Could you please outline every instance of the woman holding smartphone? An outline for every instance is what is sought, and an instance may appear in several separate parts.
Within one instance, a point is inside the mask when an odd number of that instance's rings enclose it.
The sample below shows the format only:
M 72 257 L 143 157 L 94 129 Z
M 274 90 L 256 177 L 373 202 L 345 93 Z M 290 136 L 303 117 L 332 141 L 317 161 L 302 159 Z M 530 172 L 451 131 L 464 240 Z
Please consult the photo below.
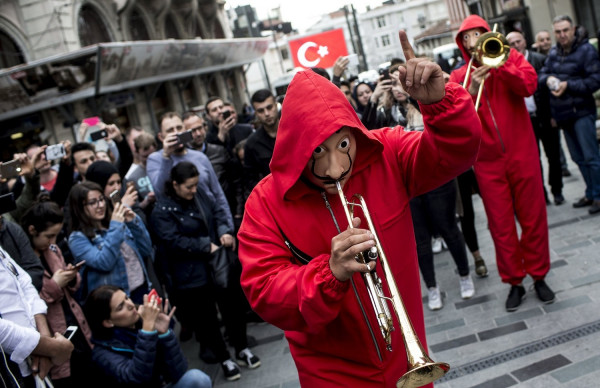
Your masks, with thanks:
M 187 370 L 187 362 L 174 334 L 169 327 L 175 308 L 168 313 L 168 299 L 163 306 L 158 301 L 156 296 L 143 295 L 143 305 L 136 306 L 121 288 L 104 284 L 92 292 L 86 300 L 85 311 L 93 333 L 94 348 L 92 357 L 94 365 L 99 369 L 106 381 L 96 381 L 97 386 L 124 387 L 131 387 L 208 388 L 212 386 L 210 378 L 200 370 L 195 369 Z
M 80 266 L 65 263 L 61 250 L 56 244 L 56 239 L 63 225 L 63 213 L 58 205 L 53 202 L 47 201 L 34 204 L 22 217 L 22 226 L 29 237 L 34 252 L 39 256 L 44 268 L 43 285 L 39 295 L 48 305 L 47 319 L 51 332 L 65 333 L 67 327 L 74 326 L 78 328 L 71 339 L 74 345 L 74 350 L 70 360 L 61 365 L 55 366 L 51 369 L 50 374 L 55 387 L 67 387 L 84 386 L 88 376 L 91 357 L 91 332 L 81 308 L 75 299 L 74 295 L 81 285 L 81 278 L 78 272 Z
M 73 187 L 69 195 L 69 208 L 71 212 L 69 246 L 76 263 L 82 261 L 86 262 L 83 272 L 83 286 L 82 298 L 99 286 L 105 284 L 111 284 L 123 288 L 135 303 L 142 303 L 142 296 L 150 291 L 151 285 L 143 258 L 152 255 L 152 243 L 147 230 L 140 218 L 129 208 L 120 203 L 116 203 L 113 208 L 107 204 L 107 200 L 102 189 L 98 184 L 86 181 Z

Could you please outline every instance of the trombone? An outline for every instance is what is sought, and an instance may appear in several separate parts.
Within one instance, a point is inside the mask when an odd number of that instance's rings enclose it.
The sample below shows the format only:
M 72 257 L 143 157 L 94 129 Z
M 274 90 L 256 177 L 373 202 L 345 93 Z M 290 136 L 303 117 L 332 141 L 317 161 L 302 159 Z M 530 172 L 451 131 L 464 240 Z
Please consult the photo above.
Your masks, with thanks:
M 354 194 L 350 202 L 346 198 L 338 180 L 335 184 L 348 221 L 349 227 L 353 227 L 352 220 L 354 213 L 354 208 L 357 207 L 361 209 L 376 243 L 369 251 L 358 255 L 358 261 L 367 264 L 369 261 L 379 259 L 385 276 L 387 280 L 390 297 L 383 294 L 382 282 L 375 271 L 368 272 L 362 274 L 364 280 L 388 351 L 392 351 L 391 334 L 394 329 L 392 316 L 388 307 L 390 302 L 397 316 L 407 355 L 407 371 L 396 383 L 396 388 L 416 388 L 430 383 L 442 377 L 450 368 L 449 364 L 441 362 L 434 362 L 426 353 L 414 330 L 399 293 L 388 262 L 377 235 L 369 212 L 363 197 L 359 194 Z
M 510 47 L 506 38 L 501 33 L 496 32 L 497 24 L 495 24 L 493 30 L 485 33 L 480 36 L 477 41 L 467 68 L 467 72 L 463 83 L 463 87 L 466 88 L 468 83 L 473 61 L 475 58 L 479 64 L 490 66 L 492 68 L 497 68 L 501 66 L 508 60 L 510 52 Z M 475 105 L 475 110 L 478 110 L 481 97 L 485 80 L 483 78 L 479 88 Z

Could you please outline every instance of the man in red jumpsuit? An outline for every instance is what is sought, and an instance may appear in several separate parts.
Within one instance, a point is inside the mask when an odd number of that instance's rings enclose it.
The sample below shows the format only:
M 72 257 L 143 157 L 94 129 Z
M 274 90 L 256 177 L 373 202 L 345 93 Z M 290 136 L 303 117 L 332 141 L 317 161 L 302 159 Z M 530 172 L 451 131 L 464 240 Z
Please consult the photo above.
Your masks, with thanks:
M 269 175 L 258 184 L 249 197 L 239 235 L 239 256 L 243 267 L 242 286 L 252 307 L 262 318 L 284 330 L 299 374 L 302 387 L 393 387 L 407 369 L 407 359 L 401 332 L 395 314 L 391 353 L 386 348 L 361 275 L 373 269 L 382 277 L 381 266 L 356 262 L 355 255 L 374 245 L 373 235 L 361 226 L 360 218 L 353 219 L 354 229 L 350 229 L 335 184 L 339 180 L 347 197 L 359 192 L 364 196 L 409 316 L 422 343 L 426 347 L 419 272 L 409 199 L 438 187 L 466 170 L 475 160 L 480 140 L 481 128 L 468 93 L 454 82 L 445 85 L 440 67 L 427 59 L 415 57 L 405 33 L 401 30 L 400 38 L 407 61 L 407 69 L 403 69 L 400 79 L 411 96 L 419 101 L 425 124 L 425 132 L 406 132 L 400 127 L 367 131 L 342 92 L 333 84 L 312 71 L 298 72 L 287 90 Z
M 534 69 L 519 51 L 510 48 L 509 57 L 505 64 L 496 69 L 474 62 L 467 88 L 475 102 L 481 81 L 485 79 L 480 105 L 477 112 L 483 128 L 481 146 L 474 169 L 487 215 L 490 230 L 495 246 L 497 265 L 502 281 L 511 285 L 506 304 L 507 311 L 516 311 L 526 295 L 522 282 L 526 275 L 532 276 L 538 298 L 545 303 L 552 303 L 556 296 L 543 280 L 550 269 L 549 242 L 545 200 L 535 136 L 523 97 L 531 96 L 537 88 L 537 76 Z M 472 15 L 464 20 L 456 37 L 456 42 L 468 63 L 480 35 L 490 30 L 488 25 L 480 16 Z M 450 81 L 463 83 L 469 63 L 451 73 Z M 515 217 L 522 229 L 519 238 Z

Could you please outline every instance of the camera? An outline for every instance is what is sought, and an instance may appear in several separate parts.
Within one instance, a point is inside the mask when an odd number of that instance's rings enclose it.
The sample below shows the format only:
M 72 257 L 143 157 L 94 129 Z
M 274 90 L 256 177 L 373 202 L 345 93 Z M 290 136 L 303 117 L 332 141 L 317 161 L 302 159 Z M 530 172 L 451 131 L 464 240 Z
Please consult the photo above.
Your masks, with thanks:
M 66 154 L 63 144 L 57 144 L 49 146 L 48 146 L 45 151 L 46 160 L 50 161 L 51 160 L 59 159 L 65 156 Z
M 179 144 L 184 144 L 184 145 L 193 140 L 192 131 L 190 130 L 183 132 L 177 134 Z

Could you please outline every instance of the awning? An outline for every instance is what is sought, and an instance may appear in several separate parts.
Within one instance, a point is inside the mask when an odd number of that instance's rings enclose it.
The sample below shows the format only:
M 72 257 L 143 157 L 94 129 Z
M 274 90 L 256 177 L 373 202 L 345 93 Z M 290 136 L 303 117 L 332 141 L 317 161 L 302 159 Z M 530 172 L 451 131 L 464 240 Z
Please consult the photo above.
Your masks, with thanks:
M 0 121 L 12 118 L 86 98 L 133 88 L 145 85 L 235 68 L 261 59 L 268 47 L 269 38 L 245 38 L 243 39 L 142 41 L 101 43 L 74 51 L 6 69 L 0 70 Z

